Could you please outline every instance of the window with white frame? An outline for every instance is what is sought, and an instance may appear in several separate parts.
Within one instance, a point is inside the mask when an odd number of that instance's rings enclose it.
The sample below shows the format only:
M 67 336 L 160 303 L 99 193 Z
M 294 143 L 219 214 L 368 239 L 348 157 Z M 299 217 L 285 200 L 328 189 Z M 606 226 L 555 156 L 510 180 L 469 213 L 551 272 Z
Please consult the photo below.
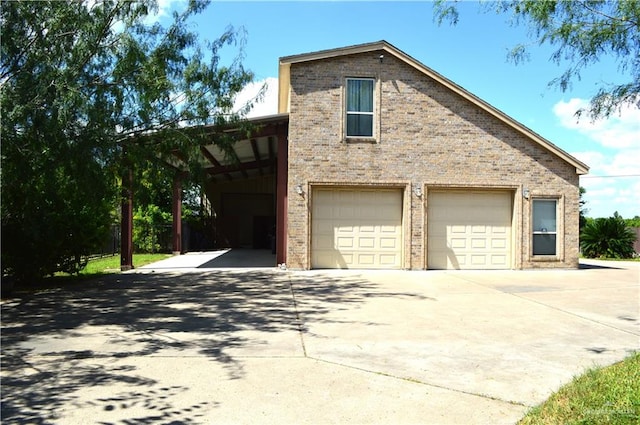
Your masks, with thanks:
M 347 138 L 370 138 L 374 137 L 374 91 L 375 83 L 374 79 L 368 78 L 347 78 L 346 83 L 346 119 L 345 134 Z
M 534 199 L 532 207 L 532 236 L 533 256 L 542 255 L 555 256 L 557 253 L 557 200 L 553 199 Z

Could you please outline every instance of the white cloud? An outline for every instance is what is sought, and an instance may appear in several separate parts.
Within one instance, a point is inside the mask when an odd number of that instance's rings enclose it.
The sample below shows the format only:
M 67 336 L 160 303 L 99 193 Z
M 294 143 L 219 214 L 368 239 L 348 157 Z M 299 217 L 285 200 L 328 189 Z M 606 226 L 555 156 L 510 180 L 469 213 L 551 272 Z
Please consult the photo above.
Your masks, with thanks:
M 615 154 L 612 161 L 604 166 L 605 175 L 615 176 L 624 175 L 636 175 L 640 174 L 640 147 L 632 149 L 627 149 L 621 152 Z
M 618 152 L 610 153 L 597 151 L 575 152 L 571 154 L 590 166 L 590 178 L 597 176 L 619 176 L 640 175 L 640 148 L 624 149 Z
M 253 103 L 251 110 L 247 113 L 246 117 L 250 118 L 277 114 L 278 110 L 278 78 L 270 77 L 263 80 L 250 83 L 237 95 L 234 101 L 234 110 L 239 111 L 245 107 L 248 103 Z
M 598 168 L 600 164 L 604 163 L 605 156 L 602 152 L 596 151 L 588 151 L 584 152 L 572 152 L 571 154 L 578 159 L 586 164 L 590 166 L 590 173 L 595 173 Z
M 638 197 L 640 185 L 640 110 L 634 105 L 630 105 L 607 119 L 592 121 L 585 115 L 579 119 L 574 115 L 576 111 L 589 105 L 586 99 L 574 98 L 567 101 L 560 101 L 554 105 L 553 110 L 562 127 L 581 134 L 590 150 L 571 153 L 591 167 L 588 175 L 581 177 L 580 183 L 586 190 L 585 198 L 589 217 L 609 217 L 617 210 L 623 217 L 632 217 L 640 214 L 640 204 Z
M 613 114 L 608 118 L 593 121 L 585 115 L 579 118 L 575 114 L 578 110 L 588 107 L 589 103 L 586 99 L 572 98 L 568 102 L 562 101 L 555 104 L 553 108 L 553 112 L 559 119 L 562 126 L 568 129 L 575 130 L 587 136 L 604 147 L 618 149 L 622 149 L 634 147 L 640 147 L 640 108 L 631 104 L 623 107 L 619 113 Z

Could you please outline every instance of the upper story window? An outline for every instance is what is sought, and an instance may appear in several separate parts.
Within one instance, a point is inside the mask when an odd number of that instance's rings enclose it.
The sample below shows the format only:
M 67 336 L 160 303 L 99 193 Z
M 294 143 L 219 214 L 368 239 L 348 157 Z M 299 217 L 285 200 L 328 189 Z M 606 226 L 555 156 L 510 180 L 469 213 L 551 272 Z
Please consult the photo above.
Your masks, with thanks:
M 374 91 L 375 83 L 374 79 L 368 78 L 348 78 L 346 81 L 346 138 L 370 138 L 374 137 Z
M 557 200 L 553 199 L 534 199 L 532 207 L 533 239 L 533 255 L 557 255 Z

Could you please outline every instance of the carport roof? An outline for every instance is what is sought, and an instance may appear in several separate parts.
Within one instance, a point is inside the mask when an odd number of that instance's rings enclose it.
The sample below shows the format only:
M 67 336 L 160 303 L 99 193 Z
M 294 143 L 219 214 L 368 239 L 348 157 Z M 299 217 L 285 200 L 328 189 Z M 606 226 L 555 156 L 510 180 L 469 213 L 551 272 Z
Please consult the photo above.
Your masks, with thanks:
M 214 179 L 225 179 L 229 181 L 233 180 L 250 178 L 275 173 L 278 150 L 277 136 L 281 126 L 288 126 L 289 117 L 288 113 L 279 114 L 247 119 L 241 123 L 237 123 L 224 126 L 211 125 L 198 128 L 211 136 L 223 134 L 237 139 L 227 151 L 214 143 L 202 145 L 200 149 L 202 156 L 203 166 L 208 175 Z M 184 163 L 176 151 L 174 160 L 172 165 L 177 168 L 183 168 Z M 241 124 L 249 124 L 253 129 L 246 135 L 247 129 Z

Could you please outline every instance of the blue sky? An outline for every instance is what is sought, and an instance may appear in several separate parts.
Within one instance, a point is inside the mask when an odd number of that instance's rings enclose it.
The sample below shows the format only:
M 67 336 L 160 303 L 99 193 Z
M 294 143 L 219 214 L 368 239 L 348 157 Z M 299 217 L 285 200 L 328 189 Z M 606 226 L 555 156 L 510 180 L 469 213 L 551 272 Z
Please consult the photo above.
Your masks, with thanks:
M 608 120 L 592 123 L 586 118 L 577 121 L 573 114 L 595 93 L 599 82 L 613 83 L 624 80 L 615 63 L 609 58 L 583 72 L 581 81 L 575 81 L 572 88 L 565 92 L 547 85 L 565 69 L 549 60 L 553 50 L 550 46 L 530 45 L 530 61 L 517 65 L 507 60 L 507 52 L 518 43 L 532 43 L 526 27 L 509 25 L 509 16 L 484 13 L 477 2 L 462 2 L 458 4 L 460 19 L 456 27 L 445 23 L 439 26 L 433 21 L 432 2 L 375 2 L 369 1 L 293 2 L 250 2 L 225 1 L 212 3 L 206 11 L 194 20 L 193 27 L 204 39 L 215 40 L 229 25 L 246 30 L 244 66 L 255 73 L 258 87 L 265 80 L 275 87 L 279 57 L 376 41 L 385 40 L 537 132 L 590 166 L 590 174 L 581 178 L 581 185 L 586 188 L 587 215 L 592 217 L 611 216 L 616 210 L 624 217 L 640 216 L 640 205 L 637 195 L 640 191 L 640 109 L 629 108 Z M 275 113 L 275 96 L 266 96 L 265 104 L 256 106 L 254 114 Z M 171 7 L 180 7 L 180 0 L 162 0 L 161 4 Z M 228 61 L 236 51 L 228 49 Z

